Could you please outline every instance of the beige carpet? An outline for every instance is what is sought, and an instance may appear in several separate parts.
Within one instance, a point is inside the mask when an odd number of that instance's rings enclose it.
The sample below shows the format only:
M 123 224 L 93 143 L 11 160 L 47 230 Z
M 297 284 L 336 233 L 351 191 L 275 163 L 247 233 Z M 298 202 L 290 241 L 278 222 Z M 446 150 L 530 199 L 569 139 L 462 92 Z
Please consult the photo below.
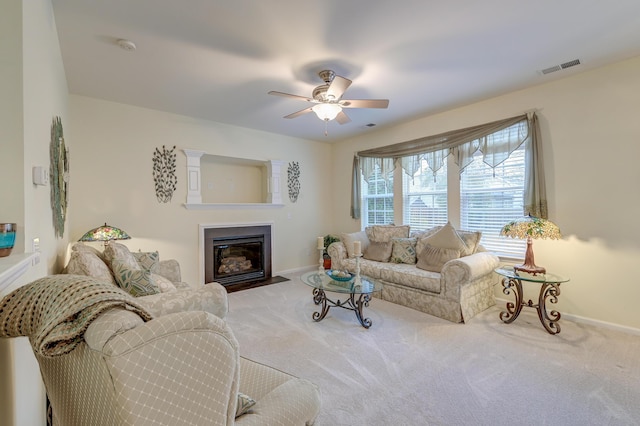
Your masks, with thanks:
M 319 309 L 312 301 L 311 288 L 301 283 L 297 276 L 288 275 L 290 281 L 229 294 L 230 311 L 227 319 L 240 343 L 242 355 L 310 380 L 319 385 L 322 395 L 322 406 L 317 426 L 359 425 L 640 425 L 640 337 L 565 320 L 561 320 L 562 332 L 554 337 L 543 330 L 534 309 L 526 309 L 514 323 L 507 325 L 498 320 L 501 304 L 478 315 L 469 324 L 456 324 L 375 298 L 365 313 L 374 322 L 369 330 L 362 328 L 351 311 L 333 308 L 322 322 L 315 323 L 310 316 Z

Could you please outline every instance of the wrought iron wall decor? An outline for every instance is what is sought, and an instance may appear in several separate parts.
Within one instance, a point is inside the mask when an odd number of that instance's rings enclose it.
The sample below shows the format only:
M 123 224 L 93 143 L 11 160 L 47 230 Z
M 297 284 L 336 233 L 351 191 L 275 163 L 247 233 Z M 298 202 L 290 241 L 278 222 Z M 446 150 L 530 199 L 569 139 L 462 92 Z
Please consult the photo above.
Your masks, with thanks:
M 51 128 L 50 157 L 51 202 L 53 213 L 53 223 L 56 237 L 61 238 L 63 237 L 67 213 L 68 195 L 69 170 L 68 151 L 65 145 L 63 133 L 63 128 L 60 117 L 54 117 Z
M 177 185 L 176 166 L 176 155 L 175 150 L 176 146 L 168 150 L 163 144 L 162 149 L 156 148 L 153 155 L 153 175 L 156 195 L 158 202 L 165 203 L 170 202 Z
M 300 177 L 300 168 L 298 162 L 290 162 L 288 166 L 288 191 L 290 200 L 294 203 L 297 201 L 300 191 L 300 187 L 301 187 L 299 179 Z

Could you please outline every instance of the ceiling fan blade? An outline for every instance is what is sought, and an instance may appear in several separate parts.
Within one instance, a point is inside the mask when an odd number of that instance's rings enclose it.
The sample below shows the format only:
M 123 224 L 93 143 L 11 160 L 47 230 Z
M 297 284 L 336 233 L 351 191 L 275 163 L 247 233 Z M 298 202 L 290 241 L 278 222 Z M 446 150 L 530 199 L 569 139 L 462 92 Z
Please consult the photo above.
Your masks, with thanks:
M 387 108 L 390 100 L 384 99 L 365 99 L 363 100 L 343 100 L 338 103 L 345 108 Z
M 296 95 L 275 91 L 269 91 L 268 94 L 278 96 L 292 98 L 309 102 L 318 102 L 314 100 L 314 99 L 307 97 Z
M 313 107 L 309 107 L 299 111 L 295 112 L 284 117 L 283 118 L 291 119 L 299 116 L 313 111 L 312 108 Z
M 335 119 L 338 123 L 342 125 L 343 124 L 349 123 L 351 120 L 348 116 L 344 111 L 341 111 L 336 117 Z
M 333 79 L 328 88 L 326 94 L 327 100 L 336 100 L 340 99 L 349 86 L 351 85 L 352 81 L 343 77 L 335 75 Z

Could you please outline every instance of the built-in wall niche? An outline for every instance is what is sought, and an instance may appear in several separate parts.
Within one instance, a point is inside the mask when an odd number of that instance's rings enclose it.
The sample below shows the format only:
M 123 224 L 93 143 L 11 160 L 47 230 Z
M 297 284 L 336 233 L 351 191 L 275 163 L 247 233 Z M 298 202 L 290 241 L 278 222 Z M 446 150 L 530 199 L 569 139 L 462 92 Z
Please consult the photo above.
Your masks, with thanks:
M 281 172 L 283 161 L 277 160 L 261 160 L 213 155 L 202 151 L 183 149 L 187 159 L 187 200 L 184 206 L 188 209 L 206 209 L 232 207 L 236 208 L 269 207 L 282 207 Z

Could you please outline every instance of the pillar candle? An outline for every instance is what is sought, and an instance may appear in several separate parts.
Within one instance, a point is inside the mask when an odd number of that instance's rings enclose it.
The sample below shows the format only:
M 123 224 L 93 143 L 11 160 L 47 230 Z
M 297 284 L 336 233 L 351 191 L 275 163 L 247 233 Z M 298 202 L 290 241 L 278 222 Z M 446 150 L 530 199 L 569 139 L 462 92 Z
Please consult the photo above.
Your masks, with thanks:
M 324 249 L 324 238 L 322 237 L 317 237 L 317 248 L 320 249 Z
M 361 251 L 361 242 L 359 241 L 354 241 L 354 254 L 355 256 L 359 256 L 362 254 Z

